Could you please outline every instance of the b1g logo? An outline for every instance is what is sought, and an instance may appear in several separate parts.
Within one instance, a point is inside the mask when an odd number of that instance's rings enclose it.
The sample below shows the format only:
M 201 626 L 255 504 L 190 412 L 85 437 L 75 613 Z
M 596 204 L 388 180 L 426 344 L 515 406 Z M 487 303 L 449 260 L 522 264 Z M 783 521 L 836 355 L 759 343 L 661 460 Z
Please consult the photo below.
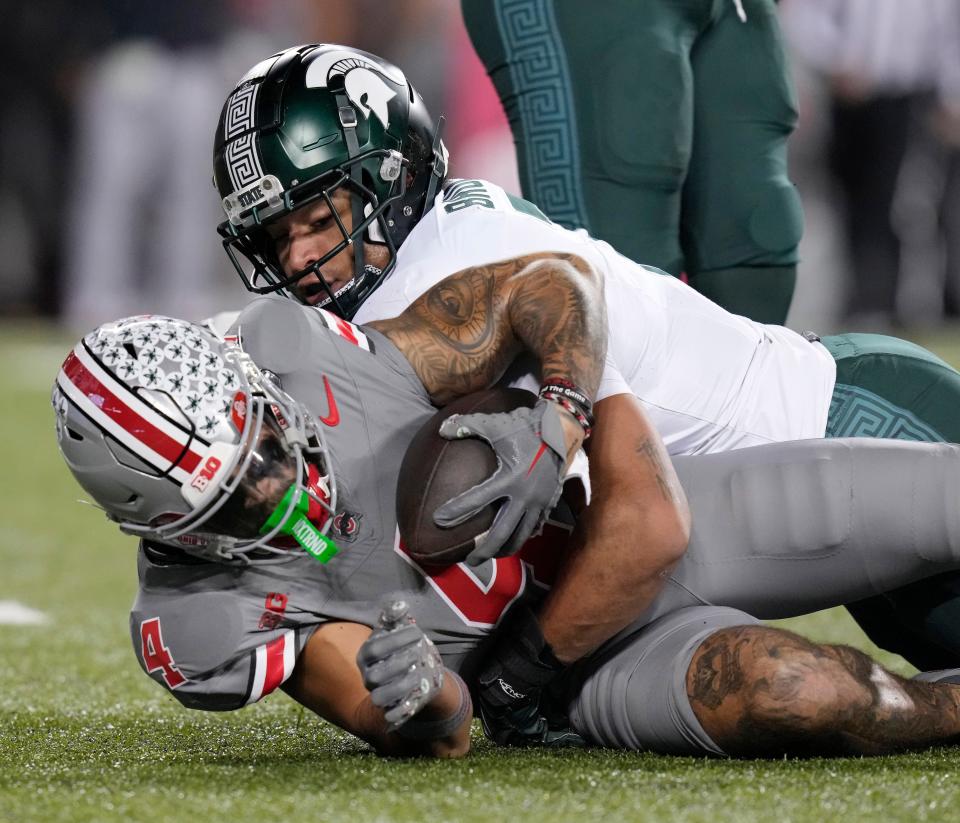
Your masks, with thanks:
M 222 463 L 217 457 L 209 456 L 201 469 L 191 481 L 191 486 L 201 492 L 205 490 L 214 478 L 217 472 L 222 467 Z

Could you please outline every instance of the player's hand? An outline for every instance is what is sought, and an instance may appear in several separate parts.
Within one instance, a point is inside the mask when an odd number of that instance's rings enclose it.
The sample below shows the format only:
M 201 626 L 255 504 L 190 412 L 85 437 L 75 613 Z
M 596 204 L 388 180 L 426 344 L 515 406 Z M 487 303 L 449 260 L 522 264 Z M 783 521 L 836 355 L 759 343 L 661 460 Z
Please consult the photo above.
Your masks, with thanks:
M 441 658 L 434 644 L 415 623 L 408 613 L 408 604 L 399 598 L 385 602 L 377 627 L 362 645 L 357 654 L 357 662 L 366 688 L 370 691 L 372 702 L 383 710 L 389 731 L 395 731 L 424 707 L 440 692 L 443 684 L 443 666 Z
M 543 638 L 536 616 L 522 605 L 512 610 L 510 620 L 499 633 L 499 637 L 478 677 L 476 704 L 485 735 L 499 745 L 524 746 L 584 746 L 586 741 L 570 727 L 562 706 L 552 708 L 553 702 L 545 690 L 563 668 Z
M 471 565 L 477 565 L 493 557 L 509 556 L 519 550 L 541 525 L 560 497 L 566 461 L 567 448 L 559 405 L 547 400 L 540 400 L 531 408 L 519 408 L 507 413 L 452 415 L 445 420 L 439 430 L 441 436 L 450 440 L 476 437 L 488 442 L 496 454 L 498 468 L 489 478 L 438 507 L 433 514 L 434 523 L 441 528 L 449 528 L 465 522 L 489 505 L 502 500 L 502 504 L 490 528 L 475 538 L 475 547 L 465 560 Z
M 542 694 L 538 689 L 522 698 L 501 703 L 492 698 L 500 696 L 482 686 L 478 693 L 476 704 L 484 733 L 491 740 L 501 746 L 581 747 L 586 745 L 585 740 L 569 726 L 569 722 L 561 715 L 545 708 Z

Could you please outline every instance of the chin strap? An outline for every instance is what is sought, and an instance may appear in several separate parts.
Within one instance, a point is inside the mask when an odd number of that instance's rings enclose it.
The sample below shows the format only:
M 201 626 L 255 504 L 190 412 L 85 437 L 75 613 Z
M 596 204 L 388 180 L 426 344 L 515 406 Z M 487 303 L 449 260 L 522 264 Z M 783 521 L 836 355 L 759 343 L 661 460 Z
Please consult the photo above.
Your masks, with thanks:
M 345 94 L 336 94 L 336 99 L 340 123 L 342 127 L 350 161 L 350 179 L 358 188 L 362 183 L 361 166 L 355 159 L 360 153 L 359 144 L 356 133 L 358 119 L 356 111 Z M 354 283 L 359 283 L 364 271 L 364 252 L 362 239 L 359 243 L 352 243 L 354 250 Z M 364 210 L 362 199 L 355 191 L 351 191 L 352 224 L 351 230 L 362 223 L 364 219 Z M 341 314 L 339 302 L 334 297 L 333 302 Z
M 432 208 L 433 202 L 439 188 L 447 174 L 448 152 L 442 141 L 442 135 L 445 124 L 445 116 L 440 116 L 437 123 L 434 139 L 432 146 L 431 175 L 425 195 L 424 214 Z

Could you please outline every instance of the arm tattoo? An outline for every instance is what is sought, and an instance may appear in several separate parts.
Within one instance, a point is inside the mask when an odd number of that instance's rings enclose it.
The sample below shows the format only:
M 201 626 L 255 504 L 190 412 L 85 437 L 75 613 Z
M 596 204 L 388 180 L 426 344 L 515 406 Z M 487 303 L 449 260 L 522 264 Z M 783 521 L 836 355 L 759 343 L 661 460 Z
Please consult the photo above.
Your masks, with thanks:
M 559 255 L 554 259 L 534 261 L 517 275 L 513 298 L 508 306 L 512 327 L 527 349 L 539 356 L 543 381 L 555 378 L 572 380 L 593 398 L 598 387 L 606 353 L 607 337 L 606 310 L 599 282 L 595 286 L 586 279 L 592 273 L 585 263 L 570 255 Z
M 678 480 L 675 474 L 667 470 L 663 458 L 670 459 L 663 450 L 662 445 L 644 436 L 636 445 L 636 453 L 647 460 L 654 471 L 656 482 L 662 496 L 667 502 L 674 503 L 686 500 L 677 484 Z
M 447 278 L 431 288 L 396 319 L 369 324 L 389 337 L 408 359 L 435 402 L 442 403 L 493 384 L 524 347 L 540 360 L 543 377 L 564 377 L 593 395 L 598 387 L 606 349 L 605 309 L 599 278 L 586 264 L 568 255 L 534 255 L 466 269 Z

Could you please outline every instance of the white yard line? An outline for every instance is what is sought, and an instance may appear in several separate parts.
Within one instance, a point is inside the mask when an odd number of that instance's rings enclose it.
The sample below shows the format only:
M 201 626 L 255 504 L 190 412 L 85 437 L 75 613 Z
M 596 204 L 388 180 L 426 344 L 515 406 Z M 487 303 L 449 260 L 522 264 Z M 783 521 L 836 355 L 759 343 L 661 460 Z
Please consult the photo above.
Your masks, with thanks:
M 44 625 L 50 622 L 46 614 L 16 601 L 4 600 L 0 602 L 0 625 Z

